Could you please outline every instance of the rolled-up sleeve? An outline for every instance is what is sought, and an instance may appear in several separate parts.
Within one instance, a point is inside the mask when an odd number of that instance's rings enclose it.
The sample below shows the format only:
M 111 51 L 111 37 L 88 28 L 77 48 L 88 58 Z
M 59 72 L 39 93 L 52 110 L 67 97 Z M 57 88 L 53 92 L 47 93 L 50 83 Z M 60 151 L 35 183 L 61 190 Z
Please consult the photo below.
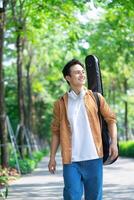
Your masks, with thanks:
M 51 128 L 52 134 L 56 134 L 59 135 L 60 133 L 60 111 L 59 102 L 58 101 L 54 103 L 53 114 L 53 119 L 51 124 Z
M 104 97 L 99 93 L 98 96 L 99 94 L 100 104 L 100 111 L 102 115 L 108 124 L 116 123 L 116 116 L 114 112 L 112 111 L 110 107 L 107 103 Z

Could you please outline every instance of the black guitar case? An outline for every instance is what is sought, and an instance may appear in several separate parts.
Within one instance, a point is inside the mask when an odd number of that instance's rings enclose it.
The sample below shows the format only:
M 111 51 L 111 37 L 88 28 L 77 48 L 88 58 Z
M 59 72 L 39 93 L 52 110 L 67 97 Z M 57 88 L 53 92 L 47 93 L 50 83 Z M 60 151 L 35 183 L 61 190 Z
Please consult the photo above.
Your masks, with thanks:
M 97 57 L 93 55 L 88 55 L 85 60 L 86 68 L 87 75 L 88 85 L 88 89 L 92 90 L 94 92 L 98 92 L 102 94 L 103 96 L 103 90 L 102 81 L 100 68 L 99 61 Z
M 103 159 L 103 163 L 106 165 L 112 164 L 118 157 L 116 159 L 112 160 L 110 159 L 109 154 L 109 149 L 110 141 L 107 124 L 100 112 L 99 106 L 100 106 L 99 98 L 98 97 L 97 92 L 101 93 L 103 96 L 103 88 L 101 74 L 100 66 L 99 61 L 97 57 L 93 55 L 88 55 L 85 59 L 86 70 L 87 74 L 88 85 L 88 89 L 92 90 L 94 94 L 96 101 L 96 102 L 98 106 L 98 114 L 100 121 L 102 129 L 102 133 L 103 151 L 104 156 Z

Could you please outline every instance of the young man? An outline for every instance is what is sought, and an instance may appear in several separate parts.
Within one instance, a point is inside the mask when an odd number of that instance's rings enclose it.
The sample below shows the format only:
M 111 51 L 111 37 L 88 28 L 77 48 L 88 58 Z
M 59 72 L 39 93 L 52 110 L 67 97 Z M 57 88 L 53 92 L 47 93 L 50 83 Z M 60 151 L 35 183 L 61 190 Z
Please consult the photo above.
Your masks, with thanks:
M 64 190 L 63 195 L 65 200 L 81 200 L 84 188 L 85 200 L 102 200 L 102 188 L 103 172 L 102 168 L 103 164 L 103 151 L 100 125 L 98 117 L 98 108 L 92 91 L 84 87 L 85 82 L 86 78 L 84 67 L 78 60 L 73 59 L 67 63 L 63 69 L 63 73 L 64 77 L 70 86 L 70 91 L 65 94 L 59 99 L 58 99 L 54 105 L 54 116 L 52 124 L 52 134 L 51 149 L 50 160 L 48 166 L 50 172 L 54 173 L 56 169 L 56 164 L 55 157 L 59 144 L 61 145 L 61 149 L 63 166 Z M 116 118 L 114 114 L 110 109 L 104 98 L 100 93 L 99 95 L 100 103 L 100 109 L 101 113 L 105 119 L 107 121 L 111 139 L 110 152 L 111 159 L 115 158 L 118 154 L 117 143 L 117 137 Z

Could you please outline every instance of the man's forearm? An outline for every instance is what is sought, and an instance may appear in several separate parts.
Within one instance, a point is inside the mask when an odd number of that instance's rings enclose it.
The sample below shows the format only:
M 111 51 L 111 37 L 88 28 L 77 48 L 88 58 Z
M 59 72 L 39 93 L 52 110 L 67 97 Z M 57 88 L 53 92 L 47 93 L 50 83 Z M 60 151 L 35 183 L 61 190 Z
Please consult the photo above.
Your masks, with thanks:
M 113 124 L 109 124 L 108 127 L 110 135 L 111 141 L 111 143 L 113 143 L 117 144 L 117 127 L 115 123 L 111 123 Z
M 56 153 L 59 146 L 60 140 L 58 135 L 53 135 L 52 138 L 51 144 L 51 148 L 50 159 L 56 158 L 55 157 Z

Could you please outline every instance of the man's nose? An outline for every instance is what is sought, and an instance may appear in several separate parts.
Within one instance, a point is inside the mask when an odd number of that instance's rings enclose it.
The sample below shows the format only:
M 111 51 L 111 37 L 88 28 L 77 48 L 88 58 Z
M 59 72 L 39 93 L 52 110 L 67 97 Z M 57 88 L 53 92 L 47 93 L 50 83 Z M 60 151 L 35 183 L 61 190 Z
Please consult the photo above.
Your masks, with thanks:
M 81 76 L 85 76 L 85 74 L 82 70 L 80 73 Z

